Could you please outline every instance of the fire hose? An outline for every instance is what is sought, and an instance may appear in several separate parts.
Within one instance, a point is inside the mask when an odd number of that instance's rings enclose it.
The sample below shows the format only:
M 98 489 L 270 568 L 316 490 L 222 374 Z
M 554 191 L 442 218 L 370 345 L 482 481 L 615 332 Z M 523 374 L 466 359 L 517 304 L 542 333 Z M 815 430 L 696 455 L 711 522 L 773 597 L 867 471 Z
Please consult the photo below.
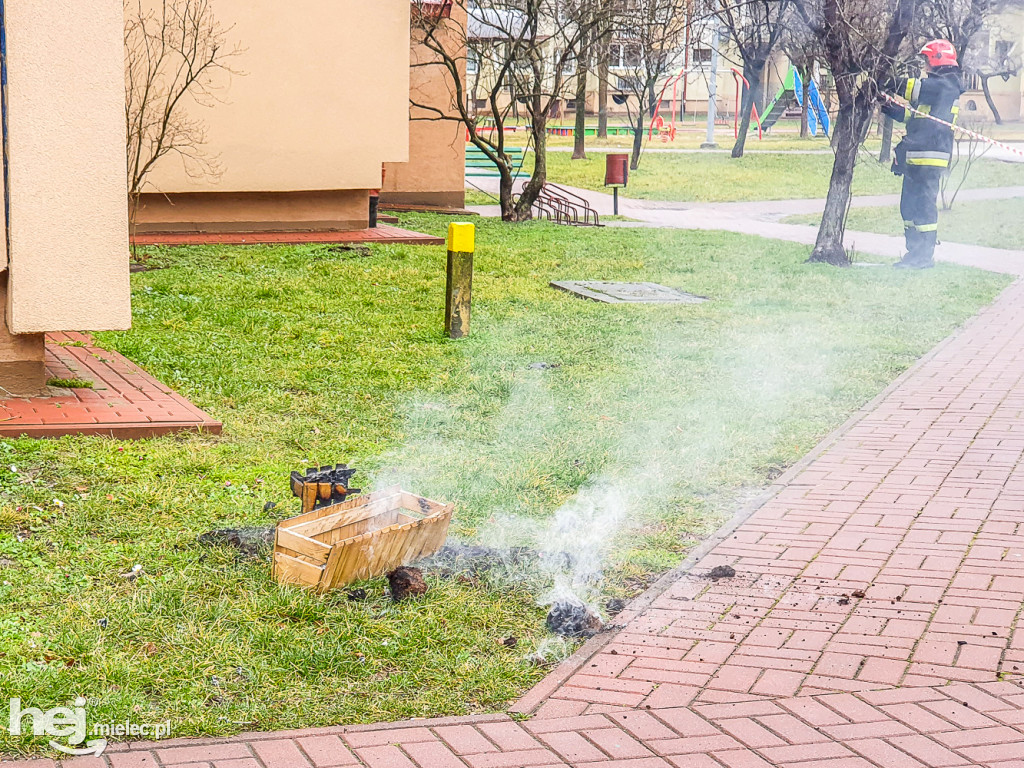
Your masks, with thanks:
M 882 97 L 893 104 L 903 107 L 917 116 L 922 118 L 926 118 L 930 120 L 960 132 L 982 142 L 1001 148 L 1024 158 L 1024 150 L 1019 149 L 1004 143 L 995 140 L 976 132 L 940 119 L 917 109 L 911 106 L 904 104 L 888 93 L 882 92 Z

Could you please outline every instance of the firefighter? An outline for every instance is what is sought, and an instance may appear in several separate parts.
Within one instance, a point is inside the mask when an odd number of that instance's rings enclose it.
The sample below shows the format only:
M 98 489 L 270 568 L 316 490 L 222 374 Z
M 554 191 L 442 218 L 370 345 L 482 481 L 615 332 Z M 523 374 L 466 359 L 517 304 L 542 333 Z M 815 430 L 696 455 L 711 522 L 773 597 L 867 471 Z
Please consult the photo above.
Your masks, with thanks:
M 934 40 L 923 47 L 919 54 L 925 57 L 927 77 L 906 79 L 898 84 L 897 94 L 921 114 L 916 114 L 905 107 L 890 101 L 883 106 L 882 111 L 894 120 L 906 123 L 906 136 L 894 150 L 893 173 L 903 177 L 900 211 L 903 218 L 907 253 L 894 267 L 904 269 L 922 269 L 934 266 L 933 255 L 937 240 L 938 218 L 937 201 L 941 176 L 949 168 L 954 142 L 952 129 L 922 115 L 930 115 L 946 123 L 955 124 L 959 111 L 959 99 L 964 90 L 955 47 L 947 40 Z

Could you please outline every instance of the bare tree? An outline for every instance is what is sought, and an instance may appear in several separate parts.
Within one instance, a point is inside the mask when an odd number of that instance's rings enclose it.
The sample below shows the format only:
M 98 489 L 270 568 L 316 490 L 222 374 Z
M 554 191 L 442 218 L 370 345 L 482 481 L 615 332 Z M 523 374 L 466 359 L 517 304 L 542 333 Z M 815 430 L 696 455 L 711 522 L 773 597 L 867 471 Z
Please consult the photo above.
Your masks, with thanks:
M 976 161 L 980 159 L 990 150 L 992 145 L 978 138 L 987 128 L 984 121 L 969 117 L 960 122 L 963 126 L 970 129 L 972 133 L 956 132 L 951 160 L 948 170 L 940 179 L 940 197 L 943 210 L 950 210 L 954 205 L 958 195 Z
M 611 32 L 610 28 L 602 28 L 594 31 L 596 42 L 594 50 L 597 62 L 598 90 L 598 116 L 597 137 L 606 139 L 608 135 L 608 108 L 611 55 L 611 46 L 610 42 Z
M 833 124 L 833 148 L 835 156 L 823 219 L 809 261 L 848 266 L 850 261 L 843 244 L 854 170 L 859 149 L 870 127 L 879 95 L 879 84 L 893 77 L 900 60 L 901 50 L 910 33 L 917 0 L 793 0 L 801 20 L 820 43 L 823 57 L 833 75 L 839 111 Z
M 994 76 L 1006 80 L 1017 75 L 1021 67 L 1019 46 L 1013 30 L 1006 30 L 1008 40 L 999 40 L 992 46 L 991 36 L 1002 31 L 1000 21 L 1003 14 L 1024 9 L 1024 0 L 921 0 L 917 29 L 921 40 L 938 38 L 950 40 L 956 48 L 966 76 L 976 75 L 981 84 L 986 101 L 997 124 L 1002 124 L 1002 118 L 992 96 L 989 82 Z
M 631 96 L 637 99 L 635 111 L 627 99 L 627 110 L 634 132 L 630 169 L 638 168 L 643 146 L 644 118 L 650 109 L 652 120 L 660 95 L 657 89 L 658 83 L 682 66 L 686 53 L 687 30 L 691 20 L 690 14 L 691 0 L 635 0 L 630 4 L 629 12 L 622 17 L 616 30 L 617 38 L 638 52 L 636 58 L 626 61 L 619 79 Z
M 586 114 L 585 109 L 588 90 L 588 80 L 592 67 L 596 64 L 598 79 L 598 120 L 597 137 L 607 138 L 607 115 L 610 39 L 616 19 L 626 11 L 627 0 L 579 0 L 577 11 L 586 19 L 593 19 L 593 23 L 586 23 L 579 47 L 580 52 L 576 64 L 576 104 L 573 159 L 585 159 Z
M 892 146 L 894 126 L 894 120 L 890 117 L 880 113 L 879 118 L 880 122 L 881 144 L 878 159 L 879 163 L 884 164 L 891 162 L 892 152 Z
M 218 99 L 219 76 L 232 73 L 229 60 L 242 52 L 241 48 L 228 46 L 229 31 L 215 19 L 209 0 L 125 0 L 125 26 L 126 96 L 125 107 L 129 204 L 129 219 L 133 227 L 139 198 L 145 188 L 147 177 L 157 162 L 169 155 L 180 155 L 190 176 L 215 175 L 219 172 L 216 159 L 205 153 L 206 131 L 204 123 L 189 113 L 189 104 L 213 105 Z
M 578 55 L 576 59 L 576 64 L 574 146 L 571 159 L 586 159 L 586 103 L 587 97 L 588 75 L 595 46 L 595 42 L 591 34 L 585 31 L 580 40 Z M 592 9 L 586 5 L 579 10 L 585 14 L 590 13 Z
M 720 0 L 713 7 L 716 16 L 721 24 L 728 30 L 742 64 L 743 75 L 746 81 L 741 99 L 739 132 L 732 151 L 732 157 L 737 158 L 743 155 L 746 140 L 750 127 L 751 114 L 755 105 L 759 111 L 763 108 L 764 94 L 764 73 L 769 59 L 781 42 L 787 23 L 792 0 Z
M 969 51 L 992 16 L 996 13 L 1005 0 L 919 0 L 914 26 L 914 33 L 917 37 L 917 42 L 924 42 L 931 39 L 944 39 L 950 41 L 956 47 L 959 59 L 963 65 Z
M 1018 75 L 1021 69 L 1020 58 L 1011 58 L 1009 53 L 1007 56 L 999 59 L 995 65 L 985 68 L 979 67 L 976 72 L 982 85 L 982 90 L 987 104 L 993 116 L 994 122 L 998 125 L 1003 125 L 1003 120 L 991 93 L 990 82 L 991 78 L 996 77 L 1001 78 L 1004 82 Z
M 463 30 L 443 14 L 421 12 L 414 14 L 414 28 L 430 56 L 412 65 L 437 68 L 445 78 L 451 95 L 450 109 L 412 101 L 418 114 L 413 119 L 452 120 L 464 123 L 471 143 L 495 164 L 499 174 L 499 199 L 504 221 L 519 221 L 531 218 L 531 211 L 547 179 L 547 126 L 560 100 L 565 97 L 582 43 L 602 21 L 598 13 L 581 14 L 581 7 L 592 0 L 450 0 L 454 15 L 469 19 Z M 534 155 L 534 171 L 517 197 L 513 189 L 518 169 L 506 151 L 505 126 L 518 105 L 525 109 Z M 479 125 L 476 106 L 468 103 L 466 64 L 468 57 L 475 67 L 476 96 L 482 96 L 492 123 L 486 127 Z

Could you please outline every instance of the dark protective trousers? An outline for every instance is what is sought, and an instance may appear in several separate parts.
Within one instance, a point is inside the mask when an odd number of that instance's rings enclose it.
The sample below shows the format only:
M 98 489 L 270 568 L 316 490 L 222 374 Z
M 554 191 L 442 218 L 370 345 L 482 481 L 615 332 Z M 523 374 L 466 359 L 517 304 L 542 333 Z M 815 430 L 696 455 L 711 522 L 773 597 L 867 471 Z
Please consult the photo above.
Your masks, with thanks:
M 900 208 L 904 224 L 907 254 L 904 260 L 915 263 L 928 263 L 932 261 L 937 238 L 938 220 L 938 199 L 941 176 L 945 169 L 937 167 L 908 165 L 903 180 Z

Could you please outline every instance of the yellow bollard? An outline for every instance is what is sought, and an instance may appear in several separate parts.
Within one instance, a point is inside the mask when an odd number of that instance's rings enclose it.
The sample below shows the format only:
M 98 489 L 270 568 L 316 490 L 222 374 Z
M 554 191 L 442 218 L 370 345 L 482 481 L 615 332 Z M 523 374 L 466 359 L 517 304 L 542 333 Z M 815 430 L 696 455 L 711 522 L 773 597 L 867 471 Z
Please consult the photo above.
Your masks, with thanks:
M 473 267 L 473 259 L 475 248 L 475 225 L 467 223 L 450 223 L 448 232 L 447 279 L 445 321 L 445 331 L 453 340 L 469 335 L 470 323 Z

